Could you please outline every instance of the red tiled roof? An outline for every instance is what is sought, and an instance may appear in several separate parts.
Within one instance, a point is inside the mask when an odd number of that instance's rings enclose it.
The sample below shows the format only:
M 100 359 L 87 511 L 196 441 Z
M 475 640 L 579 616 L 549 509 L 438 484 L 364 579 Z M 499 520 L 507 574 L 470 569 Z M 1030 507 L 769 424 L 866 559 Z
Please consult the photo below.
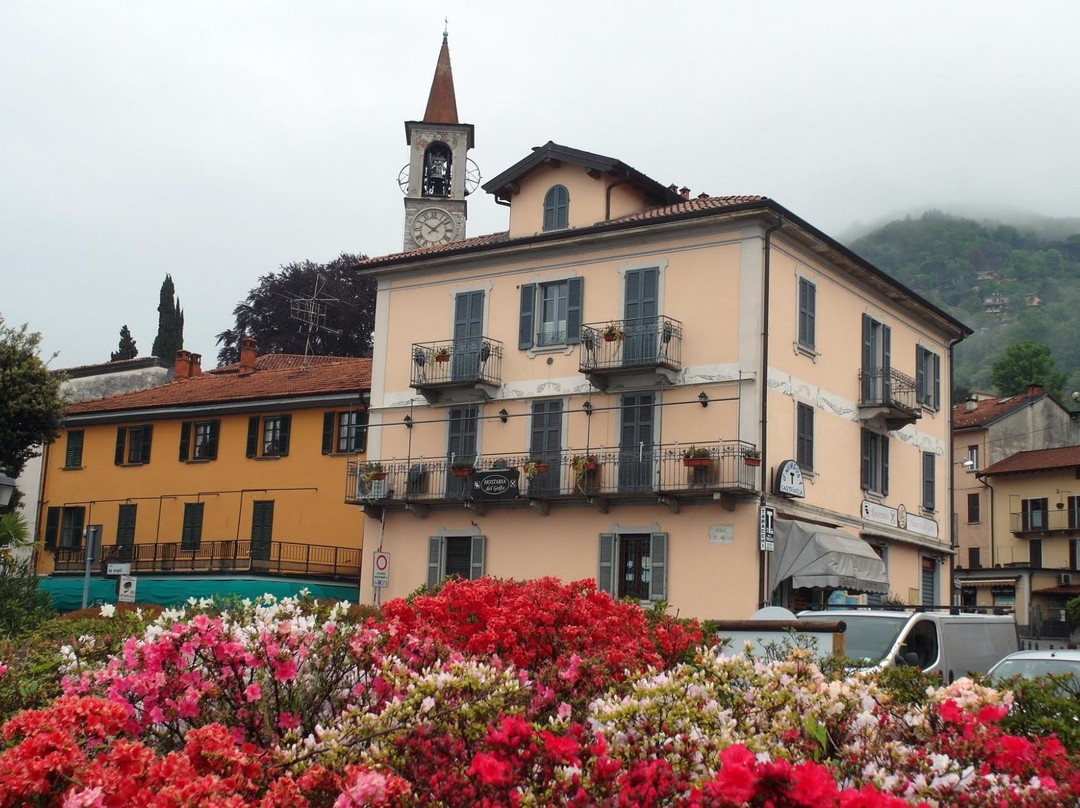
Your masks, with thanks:
M 989 399 L 978 401 L 973 410 L 967 410 L 967 402 L 958 404 L 953 407 L 952 418 L 953 428 L 958 429 L 978 427 L 998 418 L 1048 395 L 1045 391 L 1020 394 L 1015 396 Z
M 296 354 L 268 354 L 257 356 L 255 367 L 257 371 L 264 370 L 270 370 L 337 363 L 350 358 L 331 356 L 307 356 Z M 235 363 L 205 370 L 205 373 L 219 374 L 226 373 L 237 373 L 239 369 L 239 363 Z
M 164 407 L 189 406 L 214 403 L 250 401 L 359 391 L 370 388 L 371 372 L 371 358 L 319 357 L 320 362 L 311 362 L 305 367 L 292 366 L 259 370 L 244 376 L 231 373 L 211 373 L 149 389 L 70 404 L 65 410 L 68 415 L 101 413 Z
M 709 197 L 701 197 L 678 204 L 654 208 L 608 221 L 597 223 L 588 227 L 613 226 L 630 222 L 681 216 L 700 211 L 711 210 L 719 211 L 749 203 L 766 201 L 767 197 L 752 195 Z M 406 256 L 420 258 L 434 254 L 463 251 L 478 247 L 501 243 L 509 243 L 535 238 L 537 233 L 518 239 L 511 239 L 506 231 L 448 243 L 418 248 L 402 253 L 373 257 L 357 262 L 358 267 L 373 264 L 379 264 L 389 259 L 398 259 Z M 575 227 L 567 230 L 554 231 L 560 234 L 573 234 Z M 542 235 L 549 236 L 554 235 L 550 232 Z
M 1050 595 L 1055 595 L 1073 597 L 1080 595 L 1080 586 L 1074 585 L 1059 585 L 1057 586 L 1035 590 L 1031 594 Z
M 1075 446 L 1026 451 L 1017 453 L 978 472 L 978 476 L 1050 470 L 1075 467 L 1080 467 L 1080 446 Z

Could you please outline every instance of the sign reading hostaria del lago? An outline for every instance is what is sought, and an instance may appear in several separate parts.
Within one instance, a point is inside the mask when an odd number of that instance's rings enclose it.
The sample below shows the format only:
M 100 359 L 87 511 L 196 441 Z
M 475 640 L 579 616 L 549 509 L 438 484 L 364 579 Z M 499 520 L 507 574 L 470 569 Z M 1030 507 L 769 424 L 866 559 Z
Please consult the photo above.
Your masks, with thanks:
M 501 469 L 476 470 L 470 478 L 472 498 L 480 500 L 491 500 L 512 499 L 517 497 L 519 493 L 519 471 L 515 469 Z

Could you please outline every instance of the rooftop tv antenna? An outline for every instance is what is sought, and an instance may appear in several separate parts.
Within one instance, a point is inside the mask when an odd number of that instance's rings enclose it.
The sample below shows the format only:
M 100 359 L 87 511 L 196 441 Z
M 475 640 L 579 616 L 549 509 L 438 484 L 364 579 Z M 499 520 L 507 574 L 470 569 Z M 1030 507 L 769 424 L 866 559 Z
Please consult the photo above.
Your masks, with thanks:
M 326 325 L 326 316 L 329 305 L 340 302 L 337 298 L 320 297 L 321 290 L 325 287 L 326 281 L 320 272 L 316 277 L 315 286 L 312 296 L 290 299 L 290 318 L 299 322 L 299 330 L 306 335 L 304 358 L 304 365 L 310 354 L 312 338 L 316 332 L 321 331 L 340 336 L 342 330 L 332 328 Z

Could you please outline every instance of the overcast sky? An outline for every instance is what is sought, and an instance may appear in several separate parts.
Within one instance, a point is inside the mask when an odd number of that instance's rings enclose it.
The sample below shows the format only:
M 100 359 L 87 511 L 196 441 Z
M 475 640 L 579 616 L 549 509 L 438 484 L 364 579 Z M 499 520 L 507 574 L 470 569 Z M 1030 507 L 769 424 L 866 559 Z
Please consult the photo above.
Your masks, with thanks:
M 215 364 L 216 334 L 232 325 L 231 311 L 264 274 L 296 260 L 328 261 L 343 252 L 380 255 L 401 250 L 404 208 L 396 177 L 408 158 L 402 121 L 422 118 L 446 16 L 460 119 L 477 129 L 473 157 L 488 180 L 548 140 L 621 159 L 655 179 L 715 195 L 766 194 L 835 237 L 897 213 L 988 205 L 1059 217 L 1080 215 L 1080 47 L 1080 2 L 955 1 L 589 2 L 380 2 L 0 0 L 0 312 L 9 324 L 30 323 L 58 368 L 107 361 L 126 322 L 145 356 L 156 334 L 158 292 L 166 272 L 172 275 L 186 316 L 185 347 Z M 481 191 L 470 198 L 468 232 L 475 235 L 506 229 L 506 212 Z

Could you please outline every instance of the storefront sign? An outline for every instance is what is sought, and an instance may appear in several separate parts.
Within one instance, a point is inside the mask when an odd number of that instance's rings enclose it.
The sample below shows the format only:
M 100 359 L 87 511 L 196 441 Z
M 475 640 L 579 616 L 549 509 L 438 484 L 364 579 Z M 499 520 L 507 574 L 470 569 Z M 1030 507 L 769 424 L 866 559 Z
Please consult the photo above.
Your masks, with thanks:
M 733 544 L 733 525 L 710 525 L 709 530 L 709 543 L 714 544 Z
M 892 527 L 898 527 L 898 514 L 897 510 L 868 500 L 862 500 L 862 519 Z
M 776 493 L 792 497 L 805 498 L 805 486 L 801 468 L 795 460 L 787 460 L 779 465 L 776 480 Z
M 906 525 L 906 530 L 931 538 L 938 538 L 938 525 L 936 521 L 909 513 L 907 516 Z
M 775 550 L 774 538 L 774 509 L 767 507 L 762 507 L 760 514 L 760 523 L 759 550 L 771 552 Z
M 489 469 L 491 470 L 475 471 L 470 479 L 472 488 L 471 494 L 474 499 L 494 500 L 499 499 L 512 499 L 517 497 L 519 493 L 519 473 L 517 469 Z

